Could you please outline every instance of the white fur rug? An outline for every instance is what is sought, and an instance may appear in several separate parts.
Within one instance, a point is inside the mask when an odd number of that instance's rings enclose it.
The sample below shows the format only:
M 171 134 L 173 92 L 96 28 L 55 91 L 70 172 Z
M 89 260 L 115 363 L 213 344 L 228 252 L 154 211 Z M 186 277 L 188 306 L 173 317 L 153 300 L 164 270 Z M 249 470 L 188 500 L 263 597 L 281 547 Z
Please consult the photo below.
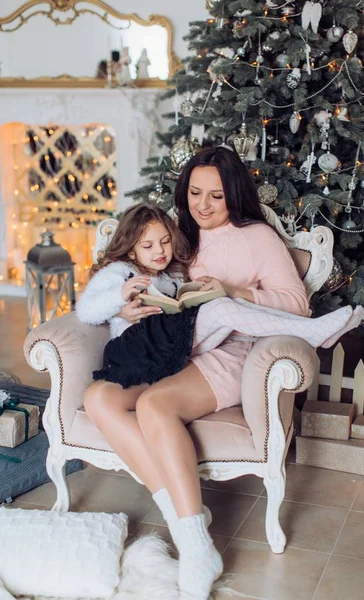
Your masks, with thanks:
M 177 584 L 178 561 L 170 556 L 168 544 L 156 534 L 150 534 L 139 539 L 126 547 L 121 563 L 120 580 L 118 588 L 112 596 L 107 599 L 103 598 L 98 600 L 179 600 Z M 209 598 L 213 600 L 217 591 L 231 597 L 236 598 L 245 596 L 225 586 L 224 582 L 217 582 Z M 13 596 L 8 592 L 0 582 L 0 600 L 15 600 Z M 65 600 L 61 598 L 27 597 L 22 596 L 20 600 Z M 76 600 L 92 600 L 89 598 L 80 598 Z

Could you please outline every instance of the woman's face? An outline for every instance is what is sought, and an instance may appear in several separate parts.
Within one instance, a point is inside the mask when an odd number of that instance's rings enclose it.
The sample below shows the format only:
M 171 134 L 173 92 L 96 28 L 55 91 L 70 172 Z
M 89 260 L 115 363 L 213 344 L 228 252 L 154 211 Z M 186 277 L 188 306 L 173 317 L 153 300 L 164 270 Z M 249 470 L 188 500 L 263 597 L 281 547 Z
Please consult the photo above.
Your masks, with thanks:
M 225 225 L 229 222 L 229 213 L 227 208 L 221 179 L 218 170 L 212 166 L 207 166 L 203 167 L 195 167 L 192 172 L 190 178 L 188 192 L 188 206 L 191 215 L 201 229 L 213 229 Z

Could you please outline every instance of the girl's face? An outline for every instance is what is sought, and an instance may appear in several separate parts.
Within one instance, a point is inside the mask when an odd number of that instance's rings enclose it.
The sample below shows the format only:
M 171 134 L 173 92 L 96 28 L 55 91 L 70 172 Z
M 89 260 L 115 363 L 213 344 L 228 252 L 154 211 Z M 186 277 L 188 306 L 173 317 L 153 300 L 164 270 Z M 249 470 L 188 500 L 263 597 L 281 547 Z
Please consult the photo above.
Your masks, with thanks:
M 131 259 L 142 265 L 152 274 L 156 274 L 161 271 L 165 270 L 173 258 L 172 249 L 171 237 L 167 229 L 164 224 L 158 221 L 154 221 L 148 224 L 144 232 L 135 245 L 132 251 L 128 254 Z
M 201 229 L 213 229 L 225 225 L 229 222 L 229 213 L 227 208 L 221 179 L 218 170 L 212 166 L 195 167 L 192 172 L 190 178 L 188 192 L 188 204 L 190 213 L 193 218 Z

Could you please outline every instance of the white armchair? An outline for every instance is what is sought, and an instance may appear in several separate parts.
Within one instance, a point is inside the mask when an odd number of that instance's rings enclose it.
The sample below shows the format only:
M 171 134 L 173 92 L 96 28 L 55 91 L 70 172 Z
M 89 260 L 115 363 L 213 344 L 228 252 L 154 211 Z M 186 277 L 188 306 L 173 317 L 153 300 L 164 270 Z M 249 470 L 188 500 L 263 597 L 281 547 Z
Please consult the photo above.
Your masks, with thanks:
M 196 446 L 200 475 L 203 479 L 227 480 L 251 473 L 263 479 L 267 492 L 266 534 L 273 553 L 283 553 L 287 541 L 279 523 L 279 509 L 285 494 L 285 459 L 293 431 L 292 420 L 295 392 L 307 389 L 313 378 L 317 358 L 315 351 L 310 345 L 296 337 L 283 336 L 260 339 L 254 345 L 244 366 L 242 380 L 242 407 L 235 407 L 205 416 L 188 426 Z M 92 380 L 92 371 L 101 368 L 104 347 L 109 339 L 108 325 L 88 326 L 80 323 L 74 312 L 41 325 L 27 336 L 24 347 L 26 358 L 35 370 L 49 370 L 51 378 L 51 392 L 43 418 L 50 445 L 47 460 L 47 471 L 57 489 L 57 499 L 53 509 L 64 511 L 69 509 L 70 498 L 65 473 L 66 460 L 77 458 L 104 469 L 131 471 L 112 450 L 105 439 L 92 423 L 83 408 L 84 393 Z M 264 206 L 268 218 L 287 240 L 292 250 L 292 255 L 310 297 L 323 285 L 332 270 L 333 235 L 327 227 L 317 227 L 310 232 L 301 232 L 291 237 L 287 234 L 273 211 Z M 118 223 L 113 219 L 108 219 L 98 226 L 94 255 L 103 252 Z

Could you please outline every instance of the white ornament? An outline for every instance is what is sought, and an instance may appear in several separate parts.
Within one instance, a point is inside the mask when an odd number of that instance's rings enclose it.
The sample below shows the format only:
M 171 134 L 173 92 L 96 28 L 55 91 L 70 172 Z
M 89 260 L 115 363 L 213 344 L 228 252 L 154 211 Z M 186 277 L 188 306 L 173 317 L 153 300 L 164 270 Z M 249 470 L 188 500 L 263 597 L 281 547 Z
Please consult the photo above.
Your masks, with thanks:
M 329 173 L 334 171 L 337 167 L 339 163 L 339 161 L 337 157 L 328 151 L 327 153 L 321 155 L 318 160 L 318 164 L 321 169 L 325 172 Z
M 300 123 L 300 116 L 298 112 L 296 111 L 294 111 L 289 120 L 289 125 L 290 129 L 293 134 L 297 133 Z
M 342 107 L 340 110 L 339 114 L 337 115 L 337 119 L 341 120 L 342 121 L 349 122 L 350 120 L 347 116 L 348 111 L 347 107 Z
M 228 47 L 225 47 L 221 48 L 215 48 L 214 51 L 215 53 L 224 58 L 230 59 L 234 58 L 235 54 L 235 52 L 233 49 L 233 48 Z
M 350 31 L 346 33 L 343 38 L 343 44 L 345 49 L 348 54 L 351 54 L 355 48 L 358 42 L 358 36 L 352 30 L 348 30 Z
M 315 3 L 309 0 L 307 0 L 303 6 L 302 15 L 302 29 L 307 30 L 310 24 L 314 33 L 317 33 L 319 24 L 322 14 L 322 6 L 319 2 Z
M 242 18 L 246 16 L 248 16 L 252 14 L 252 11 L 248 9 L 244 9 L 246 10 L 239 10 L 233 15 L 236 17 Z
M 252 144 L 249 149 L 249 150 L 246 156 L 246 161 L 255 161 L 257 158 L 257 154 L 258 148 L 257 148 L 259 140 L 259 137 L 256 135 L 254 140 Z
M 331 117 L 332 117 L 332 113 L 331 113 L 326 110 L 322 110 L 318 112 L 314 115 L 314 117 L 315 121 L 318 126 L 326 125 Z
M 123 47 L 122 50 L 122 54 L 119 61 L 121 67 L 120 70 L 120 84 L 122 85 L 126 85 L 130 83 L 132 79 L 131 76 L 129 66 L 131 62 L 131 59 L 129 55 L 129 48 L 127 47 Z
M 301 73 L 300 68 L 296 67 L 288 74 L 286 79 L 287 85 L 290 89 L 295 89 L 298 87 L 301 77 Z
M 147 54 L 147 50 L 143 47 L 141 55 L 137 63 L 136 62 L 136 67 L 137 79 L 149 79 L 148 66 L 151 64 Z
M 324 189 L 323 190 L 323 194 L 327 196 L 330 194 L 330 190 L 327 185 L 326 185 Z

